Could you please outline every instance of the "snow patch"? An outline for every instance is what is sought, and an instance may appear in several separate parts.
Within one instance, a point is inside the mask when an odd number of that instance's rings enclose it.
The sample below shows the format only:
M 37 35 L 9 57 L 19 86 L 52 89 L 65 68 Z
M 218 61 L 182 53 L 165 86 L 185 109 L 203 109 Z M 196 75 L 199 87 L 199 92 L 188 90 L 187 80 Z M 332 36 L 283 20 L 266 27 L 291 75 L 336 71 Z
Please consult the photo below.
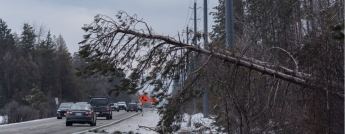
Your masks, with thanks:
M 95 134 L 106 133 L 123 132 L 127 132 L 127 133 L 131 131 L 135 133 L 144 134 L 158 134 L 158 133 L 154 131 L 158 123 L 161 118 L 162 117 L 158 114 L 156 109 L 152 109 L 146 108 L 148 109 L 143 109 L 143 112 L 133 117 L 113 125 L 99 129 L 98 132 L 87 132 L 84 134 Z M 184 132 L 193 133 L 215 133 L 222 134 L 216 130 L 220 128 L 212 124 L 216 121 L 214 121 L 212 117 L 208 118 L 203 118 L 203 114 L 201 113 L 197 113 L 199 114 L 192 115 L 184 114 L 183 116 L 183 120 L 180 125 L 181 125 L 181 129 L 176 133 Z M 224 130 L 224 127 L 219 129 Z

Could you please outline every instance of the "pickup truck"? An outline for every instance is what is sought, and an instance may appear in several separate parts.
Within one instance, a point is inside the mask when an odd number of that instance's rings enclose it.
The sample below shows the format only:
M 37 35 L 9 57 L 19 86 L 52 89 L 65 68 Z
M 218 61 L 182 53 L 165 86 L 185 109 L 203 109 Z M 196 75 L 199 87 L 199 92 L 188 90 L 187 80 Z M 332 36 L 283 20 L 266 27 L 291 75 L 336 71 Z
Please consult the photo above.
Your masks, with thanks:
M 88 96 L 88 104 L 89 104 L 93 107 L 95 114 L 96 112 L 97 117 L 106 117 L 107 120 L 112 119 L 112 111 L 111 109 L 109 97 L 103 97 L 105 96 L 100 97 L 92 96 Z

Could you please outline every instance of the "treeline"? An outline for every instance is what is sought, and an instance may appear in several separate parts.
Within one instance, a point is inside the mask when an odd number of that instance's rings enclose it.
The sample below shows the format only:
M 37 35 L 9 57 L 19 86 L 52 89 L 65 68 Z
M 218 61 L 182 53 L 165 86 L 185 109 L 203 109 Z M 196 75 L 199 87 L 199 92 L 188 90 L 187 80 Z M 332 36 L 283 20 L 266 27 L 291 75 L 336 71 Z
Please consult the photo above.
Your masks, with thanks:
M 76 53 L 72 56 L 68 51 L 65 40 L 62 35 L 56 36 L 52 35 L 50 31 L 41 26 L 37 28 L 37 26 L 24 23 L 20 34 L 11 31 L 5 21 L 0 18 L 0 110 L 0 115 L 9 115 L 9 123 L 22 121 L 39 118 L 55 116 L 56 108 L 54 98 L 59 98 L 59 102 L 70 101 L 76 102 L 79 101 L 86 101 L 87 95 L 107 95 L 107 90 L 111 89 L 111 85 L 105 77 L 94 77 L 90 78 L 84 77 L 79 77 L 75 75 L 78 67 L 82 67 L 86 64 L 84 60 L 80 58 Z M 122 94 L 123 98 L 119 97 L 119 99 L 129 101 L 132 99 L 126 94 Z M 22 112 L 16 112 L 21 109 Z
M 216 124 L 225 128 L 222 132 L 232 133 L 344 133 L 344 98 L 339 96 L 335 93 L 344 94 L 344 89 L 334 88 L 339 85 L 344 85 L 344 0 L 292 0 L 288 1 L 274 0 L 251 0 L 247 1 L 239 0 L 233 0 L 234 34 L 235 49 L 226 48 L 225 27 L 225 0 L 219 0 L 219 5 L 215 7 L 216 12 L 211 13 L 215 20 L 211 34 L 211 42 L 208 48 L 214 51 L 223 50 L 240 53 L 245 56 L 258 60 L 265 64 L 274 65 L 277 72 L 281 71 L 283 67 L 292 69 L 297 72 L 307 73 L 316 78 L 318 83 L 322 88 L 313 88 L 296 85 L 278 78 L 266 75 L 253 69 L 226 63 L 224 60 L 211 57 L 209 61 L 196 60 L 200 66 L 206 64 L 203 70 L 199 69 L 198 78 L 194 84 L 194 94 L 197 99 L 197 112 L 203 112 L 203 91 L 208 89 L 210 93 L 210 115 L 215 118 Z M 177 118 L 185 112 L 193 113 L 193 101 L 190 96 L 191 89 L 184 84 L 176 98 L 171 99 L 167 109 L 172 108 L 166 112 L 167 117 L 162 119 L 168 128 L 164 131 L 175 131 L 179 128 L 171 124 L 180 120 L 167 116 L 175 114 Z M 173 104 L 180 101 L 182 96 L 189 102 L 184 105 L 177 103 L 183 106 L 178 112 Z M 171 125 L 165 122 L 170 121 Z
M 38 88 L 48 99 L 57 97 L 63 100 L 79 100 L 83 99 L 83 91 L 91 90 L 86 87 L 83 87 L 84 83 L 74 75 L 75 70 L 74 67 L 74 60 L 80 60 L 75 57 L 72 59 L 71 55 L 68 51 L 65 40 L 64 40 L 62 35 L 57 36 L 51 36 L 50 31 L 46 31 L 42 26 L 40 29 L 35 29 L 30 24 L 26 23 L 23 24 L 23 28 L 21 34 L 12 33 L 5 21 L 0 19 L 0 85 L 1 99 L 0 106 L 2 107 L 7 103 L 14 100 L 21 104 L 30 105 L 28 101 L 23 98 L 31 94 L 30 91 L 35 88 Z
M 266 133 L 271 131 L 281 133 L 344 133 L 344 98 L 340 97 L 330 92 L 344 93 L 344 89 L 340 90 L 332 87 L 336 84 L 344 85 L 344 33 L 342 32 L 344 27 L 344 5 L 344 0 L 292 0 L 288 1 L 272 0 L 248 1 L 234 0 L 234 13 L 235 43 L 239 52 L 245 55 L 277 66 L 290 68 L 302 72 L 310 74 L 318 78 L 318 82 L 323 85 L 324 89 L 316 88 L 308 88 L 289 83 L 273 77 L 269 77 L 249 69 L 233 66 L 216 68 L 214 72 L 210 71 L 214 85 L 212 95 L 216 97 L 221 96 L 222 99 L 212 102 L 216 104 L 222 104 L 222 111 L 213 110 L 211 113 L 220 115 L 218 122 L 226 127 L 228 133 Z M 220 0 L 220 4 L 216 8 L 217 12 L 213 13 L 216 22 L 213 28 L 212 37 L 215 38 L 213 43 L 225 44 L 225 31 L 225 8 L 225 0 Z M 223 84 L 222 81 L 229 81 Z M 216 66 L 218 61 L 214 61 Z

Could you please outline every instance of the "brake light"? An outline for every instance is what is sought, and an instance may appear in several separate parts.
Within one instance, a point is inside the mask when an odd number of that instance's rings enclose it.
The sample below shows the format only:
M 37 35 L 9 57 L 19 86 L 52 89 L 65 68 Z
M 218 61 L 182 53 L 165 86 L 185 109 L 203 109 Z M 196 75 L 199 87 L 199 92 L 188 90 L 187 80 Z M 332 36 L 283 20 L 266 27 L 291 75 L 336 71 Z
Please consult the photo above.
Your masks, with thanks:
M 86 111 L 85 115 L 86 114 L 90 114 L 91 116 L 92 112 L 93 111 Z
M 69 110 L 65 113 L 68 114 L 72 114 L 72 111 Z

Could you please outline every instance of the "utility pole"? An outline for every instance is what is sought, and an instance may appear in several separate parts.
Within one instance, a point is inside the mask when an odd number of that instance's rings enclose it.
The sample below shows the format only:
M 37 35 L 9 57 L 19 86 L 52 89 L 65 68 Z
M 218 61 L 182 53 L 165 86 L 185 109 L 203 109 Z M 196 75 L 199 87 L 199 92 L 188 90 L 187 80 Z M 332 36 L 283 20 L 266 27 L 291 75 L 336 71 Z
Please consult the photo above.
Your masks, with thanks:
M 225 0 L 225 6 L 226 22 L 226 40 L 227 46 L 231 48 L 232 50 L 234 47 L 234 30 L 233 13 L 233 0 Z
M 197 31 L 197 20 L 196 5 L 196 1 L 194 1 L 194 38 L 195 36 L 194 41 L 194 45 L 197 46 L 197 41 L 196 37 Z M 192 55 L 193 62 L 192 65 L 192 69 L 196 68 L 195 67 L 196 59 L 195 61 L 196 57 L 194 53 Z M 194 98 L 194 103 L 193 114 L 197 113 L 196 112 L 196 108 L 197 100 L 198 99 Z M 193 76 L 192 79 L 194 78 Z
M 186 66 L 187 72 L 186 70 L 187 74 L 188 75 L 186 75 L 188 79 L 189 73 L 190 75 L 191 66 L 190 61 L 190 57 L 188 53 L 186 60 L 187 65 Z M 186 29 L 187 33 L 186 31 L 186 39 L 187 37 L 186 41 L 188 45 L 189 43 L 189 30 L 187 25 Z
M 204 37 L 203 35 L 204 39 L 204 48 L 207 49 L 208 47 L 208 33 L 207 20 L 208 22 L 207 17 L 207 0 L 204 0 Z M 206 85 L 206 87 L 204 91 L 203 111 L 204 117 L 204 118 L 208 118 L 209 108 L 209 96 L 208 91 L 209 85 Z
M 186 39 L 187 37 L 186 41 L 188 45 L 189 43 L 189 33 L 188 29 L 189 30 L 187 25 L 186 30 Z

